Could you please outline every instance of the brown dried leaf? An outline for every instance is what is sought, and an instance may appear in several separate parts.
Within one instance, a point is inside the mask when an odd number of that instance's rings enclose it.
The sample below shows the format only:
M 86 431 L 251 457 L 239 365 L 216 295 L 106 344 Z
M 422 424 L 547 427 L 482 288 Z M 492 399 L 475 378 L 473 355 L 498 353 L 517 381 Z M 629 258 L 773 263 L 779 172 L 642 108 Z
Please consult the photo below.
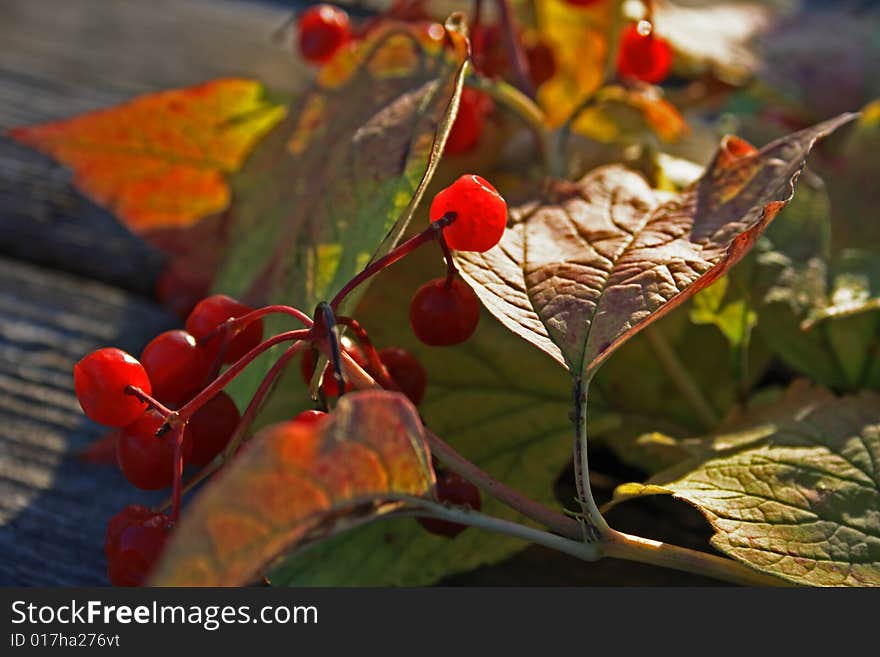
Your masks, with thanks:
M 759 151 L 739 138 L 727 136 L 704 175 L 680 194 L 652 190 L 643 177 L 617 164 L 596 169 L 576 183 L 553 182 L 542 199 L 511 210 L 511 224 L 498 246 L 485 253 L 458 252 L 455 259 L 464 276 L 490 311 L 511 330 L 543 350 L 576 374 L 589 379 L 601 363 L 625 340 L 715 280 L 742 258 L 779 210 L 792 199 L 795 183 L 816 140 L 855 118 L 856 114 L 845 114 L 771 143 Z

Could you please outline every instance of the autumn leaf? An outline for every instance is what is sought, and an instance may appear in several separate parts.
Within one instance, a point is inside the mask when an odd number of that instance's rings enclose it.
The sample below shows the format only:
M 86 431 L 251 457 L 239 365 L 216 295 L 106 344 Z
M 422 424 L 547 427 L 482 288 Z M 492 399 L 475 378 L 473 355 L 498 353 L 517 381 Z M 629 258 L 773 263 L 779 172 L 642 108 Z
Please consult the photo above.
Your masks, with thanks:
M 119 106 L 86 114 L 67 120 L 11 130 L 9 136 L 50 155 L 73 170 L 77 187 L 94 200 L 110 209 L 133 231 L 142 233 L 157 229 L 187 227 L 206 216 L 225 210 L 231 200 L 226 176 L 239 168 L 254 144 L 284 116 L 284 107 L 268 99 L 262 84 L 253 80 L 231 78 L 207 82 L 194 87 L 145 95 Z
M 230 212 L 230 251 L 216 281 L 217 290 L 252 301 L 279 300 L 308 309 L 329 298 L 373 258 L 390 249 L 403 232 L 439 160 L 456 112 L 466 63 L 467 46 L 462 36 L 437 24 L 390 24 L 373 32 L 356 49 L 344 51 L 327 65 L 316 81 L 281 123 L 261 142 L 233 182 L 234 202 Z
M 819 586 L 880 586 L 880 490 L 877 465 L 880 460 L 880 395 L 870 392 L 838 398 L 823 389 L 801 382 L 793 386 L 782 399 L 744 419 L 737 427 L 708 441 L 704 456 L 674 468 L 642 484 L 624 484 L 614 493 L 617 503 L 643 495 L 669 494 L 693 504 L 705 515 L 716 531 L 711 544 L 726 554 L 753 567 L 798 583 Z
M 499 245 L 484 254 L 456 252 L 457 264 L 486 307 L 512 331 L 543 350 L 578 376 L 590 379 L 600 364 L 627 339 L 720 277 L 747 252 L 778 211 L 792 199 L 794 185 L 816 140 L 857 116 L 849 113 L 778 140 L 759 150 L 737 138 L 728 136 L 703 176 L 680 194 L 652 190 L 643 177 L 617 164 L 596 169 L 577 183 L 553 183 L 545 197 L 511 210 L 511 223 Z
M 400 497 L 428 495 L 435 480 L 421 422 L 411 403 L 398 393 L 374 390 L 345 395 L 327 420 L 314 425 L 292 422 L 272 425 L 262 430 L 227 467 L 218 473 L 187 508 L 152 579 L 153 585 L 190 586 L 229 586 L 249 583 L 273 558 L 304 543 L 324 538 L 351 525 L 359 524 L 401 508 Z

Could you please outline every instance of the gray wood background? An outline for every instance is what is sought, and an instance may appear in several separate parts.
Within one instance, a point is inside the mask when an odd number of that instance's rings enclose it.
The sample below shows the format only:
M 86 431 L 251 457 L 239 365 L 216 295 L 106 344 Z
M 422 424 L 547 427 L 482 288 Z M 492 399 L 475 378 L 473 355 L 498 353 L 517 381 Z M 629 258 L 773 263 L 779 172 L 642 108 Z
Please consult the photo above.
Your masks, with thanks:
M 109 215 L 70 188 L 70 173 L 43 157 L 0 136 L 0 585 L 107 585 L 102 541 L 107 520 L 127 503 L 152 503 L 161 497 L 134 490 L 113 467 L 81 464 L 73 455 L 104 432 L 82 416 L 73 392 L 71 368 L 87 351 L 110 344 L 137 353 L 153 335 L 177 323 L 150 298 L 162 256 L 132 236 Z M 0 0 L 0 134 L 13 126 L 69 117 L 89 110 L 114 105 L 142 93 L 194 84 L 211 78 L 239 75 L 258 77 L 279 90 L 293 90 L 305 77 L 302 69 L 270 35 L 290 14 L 282 4 L 212 0 Z M 610 561 L 589 565 L 540 548 L 531 548 L 506 563 L 450 578 L 446 584 L 639 584 L 709 585 L 715 582 L 646 566 Z M 654 526 L 649 535 L 698 547 L 705 544 L 706 532 L 699 518 L 660 514 L 649 505 L 619 517 L 616 525 L 627 532 Z M 560 499 L 571 499 L 573 492 L 562 483 Z

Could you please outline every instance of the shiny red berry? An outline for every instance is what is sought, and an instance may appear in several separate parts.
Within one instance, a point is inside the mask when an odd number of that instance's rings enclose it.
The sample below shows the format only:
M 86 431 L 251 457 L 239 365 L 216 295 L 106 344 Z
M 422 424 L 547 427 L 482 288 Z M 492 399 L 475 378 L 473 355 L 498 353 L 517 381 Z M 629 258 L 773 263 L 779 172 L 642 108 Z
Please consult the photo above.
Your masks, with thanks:
M 138 586 L 142 585 L 159 558 L 166 542 L 172 526 L 167 517 L 161 513 L 155 513 L 143 506 L 131 505 L 124 509 L 111 519 L 105 537 L 105 552 L 108 563 L 108 577 L 115 586 Z
M 666 40 L 654 34 L 651 24 L 646 21 L 642 21 L 628 26 L 622 31 L 617 61 L 617 72 L 621 78 L 634 78 L 650 83 L 660 83 L 667 77 L 671 69 L 673 55 L 672 48 Z
M 122 472 L 133 486 L 146 490 L 157 490 L 172 485 L 174 470 L 174 444 L 172 431 L 167 431 L 162 435 L 157 437 L 157 433 L 164 423 L 164 419 L 157 411 L 151 410 L 145 413 L 137 420 L 123 429 L 118 437 L 116 449 L 117 462 Z M 186 458 L 192 445 L 186 436 L 184 442 L 184 457 Z
M 486 117 L 494 108 L 494 104 L 490 97 L 484 93 L 470 88 L 465 88 L 462 92 L 458 112 L 445 144 L 444 153 L 448 155 L 455 155 L 465 153 L 475 148 L 483 131 Z
M 420 362 L 408 351 L 399 347 L 382 348 L 378 353 L 379 357 L 391 378 L 403 394 L 407 396 L 414 405 L 418 405 L 424 397 L 427 383 L 427 374 Z
M 568 4 L 572 6 L 583 7 L 587 7 L 600 4 L 606 0 L 565 0 Z
M 315 372 L 316 364 L 316 359 L 314 350 L 307 350 L 303 355 L 301 362 L 301 374 L 306 384 L 310 384 Z M 321 388 L 325 396 L 331 397 L 335 397 L 339 395 L 338 385 L 333 374 L 332 368 L 328 365 L 323 374 L 321 384 Z M 366 359 L 358 347 L 354 345 L 349 345 L 343 349 L 359 366 L 364 367 L 366 364 Z M 347 392 L 353 389 L 351 383 L 346 383 L 345 391 Z
M 124 392 L 128 385 L 140 388 L 143 392 L 150 394 L 152 389 L 148 374 L 140 362 L 128 353 L 116 348 L 103 348 L 90 353 L 78 362 L 74 368 L 74 380 L 76 395 L 83 410 L 88 417 L 101 424 L 120 427 L 130 423 L 138 418 L 148 407 L 135 397 Z
M 189 448 L 186 462 L 199 467 L 206 465 L 222 452 L 227 445 L 240 420 L 240 414 L 236 405 L 229 395 L 222 391 L 213 397 L 193 415 L 187 425 Z
M 214 295 L 204 299 L 196 305 L 186 321 L 186 329 L 201 345 L 204 339 L 228 319 L 240 317 L 252 311 L 251 308 L 225 295 Z M 227 363 L 235 362 L 260 343 L 263 335 L 263 325 L 262 320 L 255 320 L 232 336 L 225 336 L 226 343 L 223 360 Z M 208 349 L 215 348 L 215 338 L 211 338 L 210 344 L 204 345 Z
M 140 359 L 152 383 L 153 396 L 164 404 L 178 406 L 190 400 L 205 384 L 213 365 L 214 358 L 209 350 L 199 347 L 195 338 L 188 331 L 178 330 L 171 330 L 159 334 L 145 347 Z
M 457 277 L 450 282 L 445 278 L 434 279 L 421 286 L 414 295 L 410 305 L 409 316 L 411 328 L 418 339 L 425 344 L 433 346 L 451 346 L 465 341 L 473 334 L 478 324 L 480 315 L 480 303 L 475 293 L 464 281 Z
M 328 414 L 324 412 L 316 410 L 307 410 L 301 412 L 292 419 L 292 422 L 295 422 L 307 425 L 312 425 L 320 423 L 328 417 Z
M 443 470 L 437 473 L 436 496 L 439 502 L 449 505 L 467 507 L 478 512 L 481 508 L 481 498 L 478 488 L 473 484 L 454 472 Z M 418 518 L 419 523 L 429 532 L 435 534 L 453 538 L 466 529 L 465 525 L 435 518 Z
M 430 218 L 432 222 L 439 220 L 448 213 L 455 213 L 455 220 L 442 230 L 448 247 L 456 250 L 485 252 L 496 245 L 502 237 L 507 222 L 507 206 L 505 200 L 490 183 L 481 177 L 473 174 L 460 176 L 453 184 L 441 191 L 434 197 L 430 210 Z
M 340 8 L 327 4 L 321 4 L 310 8 L 302 13 L 298 21 L 299 37 L 299 50 L 304 59 L 313 64 L 322 64 L 328 61 L 342 47 L 352 39 L 352 31 L 348 14 Z

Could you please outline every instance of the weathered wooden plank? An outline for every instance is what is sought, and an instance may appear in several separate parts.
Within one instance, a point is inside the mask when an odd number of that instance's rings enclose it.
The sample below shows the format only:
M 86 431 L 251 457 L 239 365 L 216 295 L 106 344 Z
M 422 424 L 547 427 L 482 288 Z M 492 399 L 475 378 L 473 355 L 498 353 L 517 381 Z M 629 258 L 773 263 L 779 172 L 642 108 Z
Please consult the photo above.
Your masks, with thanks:
M 102 543 L 107 520 L 127 503 L 154 501 L 157 497 L 134 490 L 114 467 L 82 464 L 74 457 L 75 452 L 103 433 L 102 428 L 83 417 L 73 392 L 72 367 L 86 352 L 109 343 L 137 353 L 154 334 L 172 325 L 174 320 L 152 303 L 104 285 L 0 258 L 0 556 L 0 585 L 78 585 L 106 583 Z

